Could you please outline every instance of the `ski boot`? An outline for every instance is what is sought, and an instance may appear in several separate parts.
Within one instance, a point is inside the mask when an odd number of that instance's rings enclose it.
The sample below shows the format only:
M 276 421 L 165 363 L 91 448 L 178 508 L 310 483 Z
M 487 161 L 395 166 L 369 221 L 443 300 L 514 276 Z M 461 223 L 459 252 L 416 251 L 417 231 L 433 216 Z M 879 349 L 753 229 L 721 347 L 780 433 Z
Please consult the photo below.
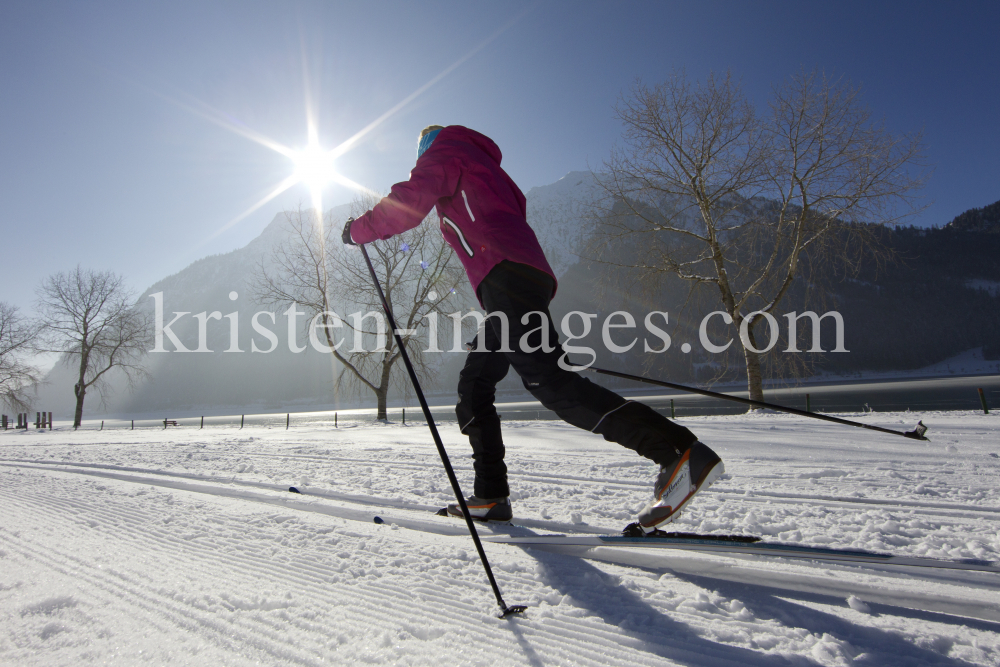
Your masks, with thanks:
M 654 497 L 637 515 L 639 527 L 647 534 L 658 530 L 658 528 L 675 520 L 686 505 L 697 493 L 707 488 L 724 473 L 724 466 L 718 455 L 700 441 L 695 441 L 688 450 L 684 451 L 678 460 L 668 465 L 662 465 L 654 485 Z
M 466 498 L 466 503 L 472 518 L 481 521 L 488 521 L 509 522 L 513 516 L 511 503 L 508 497 L 488 499 L 480 498 L 473 495 Z M 457 502 L 448 505 L 446 509 L 446 515 L 463 518 L 462 510 Z

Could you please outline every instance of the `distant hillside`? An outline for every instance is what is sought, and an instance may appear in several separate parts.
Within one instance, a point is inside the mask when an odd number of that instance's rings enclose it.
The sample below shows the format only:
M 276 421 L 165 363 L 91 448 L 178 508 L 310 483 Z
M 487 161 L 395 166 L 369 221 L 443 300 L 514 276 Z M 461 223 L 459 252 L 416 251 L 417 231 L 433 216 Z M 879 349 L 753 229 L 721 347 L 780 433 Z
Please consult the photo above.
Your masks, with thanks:
M 198 324 L 192 315 L 203 312 L 238 313 L 238 341 L 244 353 L 228 353 L 229 321 L 213 322 L 207 326 L 207 353 L 147 354 L 146 361 L 153 378 L 130 394 L 118 385 L 106 407 L 107 412 L 133 415 L 164 411 L 172 414 L 222 411 L 273 411 L 319 407 L 354 407 L 359 397 L 335 389 L 334 382 L 341 368 L 333 359 L 310 348 L 299 354 L 290 352 L 287 345 L 287 321 L 280 308 L 263 307 L 253 301 L 250 286 L 255 268 L 286 235 L 282 214 L 278 215 L 254 241 L 234 251 L 199 259 L 181 271 L 156 282 L 138 298 L 139 306 L 153 311 L 152 294 L 163 292 L 164 324 L 168 324 L 176 311 L 188 313 L 171 328 L 185 346 L 194 350 L 198 345 Z M 577 262 L 577 242 L 582 238 L 581 225 L 597 187 L 590 172 L 572 172 L 552 185 L 533 188 L 526 194 L 528 219 L 558 276 Z M 74 402 L 72 369 L 57 363 L 39 392 L 38 404 L 59 414 L 70 414 Z M 279 336 L 281 342 L 270 354 L 251 353 L 252 317 L 259 310 L 277 311 L 274 323 L 265 317 L 260 321 Z M 453 392 L 464 355 L 446 355 L 440 373 L 427 380 L 426 390 Z M 96 396 L 88 398 L 87 413 L 104 412 Z M 331 210 L 338 225 L 349 212 L 346 205 Z M 298 341 L 308 346 L 306 335 L 300 330 Z M 265 348 L 269 344 L 256 335 L 256 343 Z M 165 348 L 174 349 L 168 340 Z
M 974 348 L 982 348 L 986 359 L 1000 358 L 1000 202 L 981 209 L 971 209 L 942 229 L 883 229 L 883 242 L 895 251 L 898 261 L 888 266 L 863 266 L 858 276 L 831 281 L 821 293 L 799 278 L 779 308 L 780 313 L 836 309 L 844 316 L 848 354 L 828 354 L 818 359 L 810 372 L 846 373 L 919 369 Z M 201 259 L 145 290 L 138 303 L 152 310 L 151 294 L 162 292 L 166 324 L 176 311 L 189 313 L 172 328 L 187 347 L 197 347 L 198 327 L 193 315 L 203 311 L 238 312 L 240 353 L 228 353 L 229 323 L 225 320 L 208 325 L 207 343 L 212 353 L 152 354 L 147 357 L 152 379 L 130 394 L 119 388 L 107 407 L 107 412 L 131 415 L 274 411 L 357 405 L 357 396 L 335 392 L 334 381 L 339 370 L 330 356 L 311 349 L 296 355 L 287 348 L 287 322 L 280 309 L 263 308 L 252 301 L 249 286 L 254 268 L 286 234 L 280 214 L 259 236 L 242 249 Z M 576 310 L 598 314 L 587 343 L 600 351 L 603 319 L 612 311 L 631 311 L 642 334 L 646 312 L 669 311 L 667 330 L 675 343 L 663 354 L 645 353 L 641 337 L 632 351 L 624 354 L 599 353 L 599 365 L 647 371 L 680 381 L 706 382 L 719 376 L 727 360 L 701 352 L 697 325 L 706 314 L 719 308 L 709 285 L 692 292 L 688 282 L 668 278 L 654 295 L 636 289 L 637 275 L 613 275 L 607 267 L 578 257 L 593 227 L 590 214 L 599 189 L 591 173 L 574 171 L 555 183 L 527 191 L 528 219 L 559 279 L 559 291 L 551 307 L 558 327 L 564 314 Z M 73 402 L 71 369 L 57 364 L 40 391 L 38 408 L 69 415 Z M 251 353 L 252 317 L 259 310 L 277 310 L 275 321 L 262 320 L 282 341 L 270 354 Z M 426 382 L 426 391 L 452 395 L 464 355 L 450 353 Z M 500 390 L 524 393 L 519 379 L 511 372 Z M 740 355 L 734 355 L 727 377 L 739 378 Z M 96 398 L 88 404 L 88 415 L 101 411 Z M 660 347 L 659 339 L 646 335 L 652 348 Z M 333 215 L 343 220 L 347 208 L 338 208 Z M 628 341 L 627 332 L 615 332 L 616 340 Z M 685 341 L 694 346 L 690 353 L 680 351 Z M 257 335 L 257 345 L 268 344 Z
M 946 227 L 958 231 L 965 231 L 995 233 L 1000 233 L 1000 201 L 981 208 L 972 208 L 955 217 Z

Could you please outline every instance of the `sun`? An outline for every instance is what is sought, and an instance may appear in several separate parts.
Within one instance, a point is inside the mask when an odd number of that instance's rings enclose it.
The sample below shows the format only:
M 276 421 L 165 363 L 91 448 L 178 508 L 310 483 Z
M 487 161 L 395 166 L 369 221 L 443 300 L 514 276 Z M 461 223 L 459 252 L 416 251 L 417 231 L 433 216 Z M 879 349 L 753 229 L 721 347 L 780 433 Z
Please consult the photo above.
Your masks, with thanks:
M 303 149 L 292 153 L 291 157 L 295 165 L 295 171 L 293 175 L 297 182 L 301 182 L 312 192 L 319 191 L 334 181 L 337 176 L 334 166 L 331 151 L 324 150 L 315 142 L 311 142 Z

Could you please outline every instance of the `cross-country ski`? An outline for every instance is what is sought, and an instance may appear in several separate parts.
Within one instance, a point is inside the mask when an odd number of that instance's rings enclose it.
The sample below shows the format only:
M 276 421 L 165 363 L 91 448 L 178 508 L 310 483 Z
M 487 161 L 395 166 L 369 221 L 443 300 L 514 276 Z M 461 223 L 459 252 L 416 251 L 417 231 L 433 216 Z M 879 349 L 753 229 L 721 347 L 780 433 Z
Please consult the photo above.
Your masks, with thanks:
M 708 535 L 652 538 L 644 537 L 573 535 L 546 535 L 527 537 L 492 537 L 487 541 L 524 547 L 576 547 L 599 548 L 612 547 L 646 549 L 666 549 L 728 554 L 745 554 L 770 557 L 822 561 L 977 571 L 1000 574 L 1000 562 L 974 559 L 949 560 L 945 559 L 899 556 L 887 553 L 765 542 L 753 539 L 741 541 Z

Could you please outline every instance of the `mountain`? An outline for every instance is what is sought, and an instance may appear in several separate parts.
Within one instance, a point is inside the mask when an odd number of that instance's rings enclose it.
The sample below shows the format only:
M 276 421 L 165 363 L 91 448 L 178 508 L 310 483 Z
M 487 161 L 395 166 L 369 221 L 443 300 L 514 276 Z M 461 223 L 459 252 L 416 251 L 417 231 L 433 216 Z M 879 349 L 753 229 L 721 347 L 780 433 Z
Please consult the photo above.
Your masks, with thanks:
M 1000 201 L 981 208 L 972 208 L 955 217 L 946 227 L 958 231 L 968 231 L 994 233 L 1000 233 Z
M 589 218 L 603 193 L 592 172 L 570 172 L 551 185 L 532 188 L 526 193 L 527 217 L 557 277 L 561 276 L 578 260 L 589 224 Z

